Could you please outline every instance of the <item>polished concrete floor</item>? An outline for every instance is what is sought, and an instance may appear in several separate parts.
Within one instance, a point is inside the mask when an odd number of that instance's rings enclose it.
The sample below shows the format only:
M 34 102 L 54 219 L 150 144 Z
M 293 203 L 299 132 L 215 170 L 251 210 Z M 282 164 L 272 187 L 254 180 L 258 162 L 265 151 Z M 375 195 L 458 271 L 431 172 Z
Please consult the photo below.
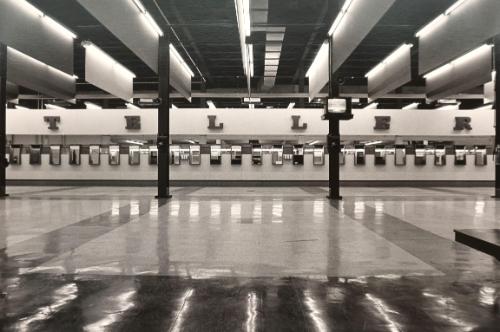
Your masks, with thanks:
M 490 198 L 491 190 L 483 188 L 347 188 L 343 190 L 344 200 L 338 204 L 327 201 L 325 188 L 204 188 L 198 187 L 172 188 L 173 199 L 166 201 L 153 200 L 155 188 L 10 187 L 11 197 L 0 203 L 0 331 L 389 331 L 500 331 L 500 315 L 494 308 L 500 292 L 500 262 L 454 241 L 453 229 L 500 229 L 500 204 Z

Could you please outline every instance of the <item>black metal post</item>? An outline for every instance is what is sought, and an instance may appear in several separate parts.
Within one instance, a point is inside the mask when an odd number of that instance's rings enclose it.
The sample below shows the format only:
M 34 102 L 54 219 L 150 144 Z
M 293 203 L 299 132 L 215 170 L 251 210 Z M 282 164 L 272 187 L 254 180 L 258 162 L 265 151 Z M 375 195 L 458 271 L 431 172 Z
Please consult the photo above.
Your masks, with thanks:
M 495 100 L 494 104 L 495 110 L 495 152 L 496 156 L 495 175 L 495 194 L 494 198 L 500 199 L 500 140 L 500 111 L 499 107 L 500 95 L 500 36 L 495 37 L 495 43 L 494 52 L 496 76 L 495 85 Z
M 6 114 L 7 92 L 7 45 L 0 43 L 0 198 L 3 198 L 7 196 L 6 191 L 6 168 L 8 165 L 6 158 L 6 147 L 7 143 L 6 134 Z
M 159 95 L 158 118 L 158 135 L 157 139 L 158 151 L 158 194 L 155 198 L 162 199 L 167 199 L 172 197 L 170 194 L 170 96 L 169 92 L 170 86 L 170 40 L 168 30 L 159 40 L 158 68 L 159 80 Z
M 329 194 L 328 198 L 332 200 L 341 200 L 340 191 L 340 166 L 339 159 L 341 151 L 340 128 L 340 120 L 329 118 L 329 132 L 327 138 L 329 161 Z M 328 98 L 338 98 L 340 94 L 339 87 L 337 80 L 338 75 L 332 72 L 333 54 L 332 50 L 333 48 L 333 38 L 329 38 L 329 91 Z

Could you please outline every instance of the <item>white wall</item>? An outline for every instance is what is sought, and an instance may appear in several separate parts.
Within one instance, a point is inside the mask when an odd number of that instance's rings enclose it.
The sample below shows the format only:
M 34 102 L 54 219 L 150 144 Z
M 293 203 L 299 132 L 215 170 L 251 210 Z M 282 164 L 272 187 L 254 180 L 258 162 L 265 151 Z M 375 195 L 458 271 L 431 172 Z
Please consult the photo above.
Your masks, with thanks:
M 13 142 L 19 144 L 110 144 L 112 135 L 156 137 L 156 110 L 8 110 L 8 134 L 13 135 Z M 328 129 L 327 122 L 321 120 L 322 110 L 314 109 L 274 110 L 224 109 L 209 110 L 203 109 L 176 109 L 171 114 L 173 138 L 194 136 L 225 139 L 235 137 L 243 139 L 272 137 L 281 139 L 292 138 L 301 141 L 319 138 L 324 139 Z M 373 138 L 382 136 L 389 141 L 411 136 L 426 139 L 444 137 L 453 140 L 472 141 L 477 138 L 491 140 L 494 134 L 494 110 L 470 111 L 446 110 L 355 110 L 354 120 L 342 122 L 341 131 L 344 138 L 364 136 Z M 172 180 L 328 180 L 328 159 L 325 166 L 313 166 L 311 154 L 305 154 L 305 166 L 293 166 L 289 160 L 282 166 L 272 166 L 270 154 L 263 154 L 263 166 L 252 166 L 250 155 L 243 155 L 243 165 L 231 166 L 229 154 L 224 154 L 221 166 L 210 166 L 209 155 L 202 155 L 202 165 L 190 166 L 185 160 L 181 166 L 171 166 Z M 448 164 L 443 167 L 434 166 L 433 157 L 429 156 L 427 165 L 422 167 L 414 166 L 414 156 L 407 155 L 407 167 L 394 167 L 394 155 L 387 156 L 387 166 L 374 166 L 374 155 L 367 155 L 366 166 L 354 166 L 353 155 L 346 155 L 346 165 L 341 167 L 341 179 L 346 180 L 410 180 L 464 181 L 471 180 L 490 181 L 494 179 L 494 163 L 490 155 L 486 167 L 475 167 L 474 156 L 468 156 L 468 166 L 454 166 L 454 156 L 448 156 Z M 121 166 L 108 166 L 107 154 L 101 156 L 101 166 L 88 166 L 88 155 L 82 155 L 82 166 L 68 166 L 68 155 L 62 155 L 62 166 L 49 166 L 48 155 L 43 155 L 42 166 L 29 165 L 28 155 L 23 155 L 23 165 L 13 165 L 7 169 L 7 179 L 70 180 L 76 179 L 87 180 L 156 180 L 157 167 L 148 164 L 147 155 L 142 155 L 141 166 L 128 166 L 128 155 L 122 155 Z M 123 115 L 142 115 L 142 129 L 138 131 L 126 131 Z M 453 131 L 456 116 L 468 116 L 472 118 L 472 131 Z M 386 131 L 374 131 L 374 116 L 392 116 L 391 129 Z M 60 131 L 51 132 L 42 118 L 47 115 L 61 115 Z M 308 130 L 296 132 L 292 130 L 291 115 L 301 115 L 302 121 L 308 123 Z M 224 130 L 213 132 L 207 129 L 209 115 L 217 115 L 217 121 L 224 122 Z
M 234 137 L 263 137 L 267 136 L 282 137 L 310 136 L 314 137 L 325 136 L 328 131 L 328 122 L 321 120 L 322 109 L 253 109 L 174 109 L 171 114 L 171 135 L 191 136 Z M 354 119 L 341 122 L 341 133 L 344 137 L 355 136 L 416 136 L 427 137 L 446 136 L 451 137 L 494 136 L 494 110 L 488 110 L 380 110 L 354 110 Z M 114 109 L 92 110 L 7 110 L 7 135 L 64 135 L 68 136 L 81 135 L 157 135 L 157 109 L 136 110 Z M 126 130 L 124 115 L 141 115 L 142 130 Z M 472 129 L 468 131 L 454 131 L 455 117 L 472 117 Z M 391 116 L 391 129 L 382 131 L 374 130 L 375 116 Z M 44 116 L 61 116 L 61 122 L 59 131 L 51 131 L 43 120 Z M 301 131 L 293 131 L 291 115 L 301 115 L 301 122 L 308 123 L 308 129 Z M 208 115 L 217 115 L 217 122 L 224 122 L 224 130 L 208 130 Z

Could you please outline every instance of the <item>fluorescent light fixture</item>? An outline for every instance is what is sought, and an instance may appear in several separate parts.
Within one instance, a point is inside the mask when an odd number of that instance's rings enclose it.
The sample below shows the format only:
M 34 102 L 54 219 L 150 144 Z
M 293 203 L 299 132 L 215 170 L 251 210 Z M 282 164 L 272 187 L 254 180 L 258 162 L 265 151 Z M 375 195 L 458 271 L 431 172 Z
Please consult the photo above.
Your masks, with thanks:
M 160 37 L 163 36 L 163 32 L 162 30 L 150 14 L 151 13 L 148 12 L 144 13 L 145 17 L 152 27 Z
M 186 72 L 192 77 L 194 77 L 195 76 L 193 72 L 181 56 L 176 49 L 173 44 L 170 44 L 170 50 L 176 61 L 179 62 Z
M 291 102 L 288 106 L 287 109 L 293 109 L 295 107 L 296 103 L 295 102 Z
M 244 36 L 248 37 L 251 35 L 251 31 L 250 8 L 250 0 L 235 0 L 235 5 L 238 24 L 240 31 L 244 32 Z
M 84 102 L 85 105 L 87 109 L 102 109 L 102 107 L 91 102 Z
M 401 46 L 387 57 L 380 63 L 366 74 L 365 77 L 367 78 L 382 70 L 385 65 L 390 62 L 402 55 L 405 50 L 413 48 L 413 44 L 404 44 Z
M 96 53 L 102 61 L 106 61 L 110 62 L 112 66 L 119 69 L 125 76 L 129 76 L 133 79 L 137 76 L 132 72 L 126 68 L 101 49 L 94 44 L 89 41 L 84 41 L 83 43 L 82 41 L 82 46 L 88 51 Z
M 77 35 L 65 27 L 61 24 L 50 17 L 45 15 L 44 17 L 47 22 L 55 29 L 59 31 L 61 33 L 73 39 L 77 39 Z
M 444 20 L 460 7 L 468 0 L 458 0 L 450 7 L 446 10 L 444 14 L 441 14 L 432 21 L 417 32 L 415 36 L 419 38 L 429 33 L 439 26 L 440 24 L 444 22 Z
M 15 105 L 15 109 L 24 110 L 31 110 L 29 108 L 18 105 Z
M 379 103 L 372 103 L 370 104 L 369 104 L 365 107 L 362 109 L 377 109 L 379 105 Z
M 431 79 L 441 75 L 446 72 L 452 69 L 456 65 L 470 60 L 483 52 L 487 49 L 492 49 L 494 46 L 490 44 L 485 44 L 458 58 L 449 63 L 444 65 L 429 73 L 423 76 L 426 79 Z
M 60 110 L 65 110 L 66 108 L 52 104 L 45 104 L 45 108 L 47 109 Z
M 139 10 L 140 12 L 145 14 L 146 12 L 146 10 L 144 6 L 140 0 L 133 0 L 134 3 Z
M 437 108 L 434 110 L 456 110 L 460 108 L 461 103 L 457 103 L 459 104 L 455 104 L 445 105 Z
M 131 140 L 124 140 L 126 141 L 124 142 L 129 144 L 142 146 L 145 144 L 142 142 Z
M 441 99 L 437 101 L 439 102 L 437 103 L 441 104 L 456 105 L 458 103 L 456 99 Z
M 418 103 L 412 103 L 402 108 L 402 110 L 411 110 L 418 109 L 418 108 L 420 104 Z
M 240 40 L 240 45 L 242 54 L 243 66 L 244 72 L 247 77 L 253 77 L 254 75 L 253 45 L 246 43 L 246 39 L 251 36 L 251 30 L 250 7 L 250 0 L 235 0 L 235 7 L 238 25 L 238 28 Z
M 77 35 L 61 24 L 45 14 L 40 10 L 27 1 L 25 0 L 15 0 L 14 2 L 30 12 L 34 15 L 39 17 L 40 19 L 44 20 L 56 30 L 70 38 L 75 39 L 77 38 Z
M 445 15 L 449 15 L 451 14 L 461 6 L 468 0 L 459 0 L 455 2 L 450 8 L 445 11 Z
M 127 110 L 128 109 L 140 110 L 141 108 L 137 106 L 132 103 L 126 103 Z
M 493 104 L 487 104 L 489 105 L 484 105 L 474 109 L 472 110 L 476 111 L 483 111 L 490 110 L 494 109 Z
M 312 72 L 317 66 L 317 61 L 323 57 L 328 54 L 329 50 L 329 44 L 330 43 L 326 42 L 324 43 L 323 43 L 316 56 L 306 74 L 306 77 L 310 77 L 310 75 Z
M 354 0 L 344 0 L 344 4 L 336 18 L 333 23 L 328 33 L 329 36 L 332 36 L 335 32 L 341 23 L 343 19 L 347 13 Z
M 145 7 L 140 0 L 132 0 L 132 1 L 137 8 L 140 14 L 144 16 L 145 19 L 151 28 L 157 35 L 161 37 L 164 34 L 162 30 L 154 19 L 146 9 Z
M 27 1 L 23 0 L 16 0 L 12 2 L 14 2 L 19 5 L 23 7 L 27 10 L 31 12 L 33 15 L 41 17 L 44 15 L 42 11 L 41 11 L 37 8 Z
M 250 77 L 254 77 L 254 59 L 253 44 L 249 44 L 248 47 L 249 61 L 249 65 Z
M 382 144 L 384 142 L 382 141 L 371 141 L 373 142 L 366 143 L 365 146 L 369 146 Z
M 216 109 L 216 107 L 214 103 L 212 102 L 214 101 L 209 100 L 206 102 L 210 110 L 211 109 Z
M 21 52 L 13 48 L 9 47 L 8 48 L 8 52 L 16 53 L 17 54 L 24 57 L 30 61 L 46 67 L 48 70 L 56 73 L 59 75 L 64 76 L 69 79 L 74 80 L 74 79 L 73 75 L 70 75 L 58 69 L 48 65 Z
M 428 24 L 425 26 L 415 34 L 415 37 L 419 38 L 431 32 L 432 31 L 446 19 L 446 15 L 442 14 L 441 14 Z

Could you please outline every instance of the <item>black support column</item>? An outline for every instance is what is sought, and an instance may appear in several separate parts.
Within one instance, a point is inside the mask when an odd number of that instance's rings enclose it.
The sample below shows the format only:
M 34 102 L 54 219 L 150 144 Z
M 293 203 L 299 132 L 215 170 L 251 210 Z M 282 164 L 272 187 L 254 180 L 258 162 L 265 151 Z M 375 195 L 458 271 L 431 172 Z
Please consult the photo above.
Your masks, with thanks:
M 494 105 L 495 109 L 495 152 L 496 156 L 495 175 L 495 194 L 494 198 L 500 199 L 500 140 L 500 109 L 499 105 L 500 97 L 500 36 L 495 37 L 495 43 L 494 52 L 496 76 L 495 81 L 495 101 Z
M 164 36 L 160 37 L 159 44 L 158 64 L 159 84 L 159 95 L 158 118 L 158 135 L 157 139 L 158 151 L 158 194 L 156 197 L 159 199 L 166 199 L 171 198 L 170 191 L 170 105 L 170 52 L 169 48 L 170 42 L 168 30 Z
M 340 191 L 340 164 L 339 159 L 341 151 L 340 128 L 340 120 L 338 119 L 329 118 L 329 132 L 327 138 L 329 161 L 329 193 L 328 198 L 332 200 L 341 200 Z M 332 72 L 333 54 L 332 50 L 333 48 L 333 39 L 329 37 L 329 91 L 328 98 L 339 98 L 340 92 L 336 74 Z
M 6 191 L 6 168 L 8 165 L 6 158 L 6 147 L 7 143 L 6 136 L 6 114 L 7 92 L 6 88 L 7 82 L 7 45 L 0 43 L 0 198 L 3 198 L 7 196 Z

